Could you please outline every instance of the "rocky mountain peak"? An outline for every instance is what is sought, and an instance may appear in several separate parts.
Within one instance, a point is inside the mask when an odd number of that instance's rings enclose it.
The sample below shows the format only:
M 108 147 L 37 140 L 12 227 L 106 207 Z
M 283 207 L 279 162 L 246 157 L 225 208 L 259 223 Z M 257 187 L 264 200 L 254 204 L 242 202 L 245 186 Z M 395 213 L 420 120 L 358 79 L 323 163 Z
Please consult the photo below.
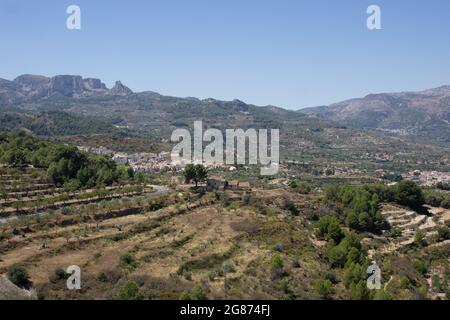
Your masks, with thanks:
M 113 95 L 127 96 L 128 95 L 133 94 L 133 91 L 124 85 L 119 81 L 115 81 L 115 86 L 111 89 L 109 93 Z

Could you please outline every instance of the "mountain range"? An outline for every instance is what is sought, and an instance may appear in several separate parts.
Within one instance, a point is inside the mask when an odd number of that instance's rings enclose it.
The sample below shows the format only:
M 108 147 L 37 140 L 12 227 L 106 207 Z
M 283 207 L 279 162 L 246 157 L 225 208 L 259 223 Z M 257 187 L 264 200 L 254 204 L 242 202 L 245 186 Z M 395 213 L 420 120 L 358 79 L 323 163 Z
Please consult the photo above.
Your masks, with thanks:
M 334 121 L 352 127 L 366 129 L 374 129 L 409 138 L 414 141 L 448 146 L 450 142 L 450 85 L 418 92 L 385 93 L 368 95 L 363 98 L 353 99 L 326 106 L 302 109 L 299 112 L 320 117 L 326 120 Z
M 424 168 L 446 166 L 450 157 L 449 86 L 415 93 L 376 94 L 360 99 L 355 99 L 325 107 L 312 108 L 295 111 L 273 106 L 257 106 L 237 100 L 223 101 L 213 99 L 181 98 L 162 95 L 151 91 L 135 93 L 118 81 L 113 88 L 108 89 L 101 80 L 76 76 L 56 76 L 51 78 L 32 75 L 23 75 L 12 81 L 0 80 L 0 131 L 27 130 L 35 134 L 70 143 L 110 142 L 111 147 L 133 145 L 143 146 L 147 142 L 150 149 L 155 149 L 159 144 L 169 148 L 172 131 L 178 128 L 192 128 L 194 121 L 202 120 L 206 128 L 211 127 L 223 130 L 229 128 L 280 129 L 280 157 L 306 163 L 315 163 L 325 167 L 332 163 L 340 163 L 346 166 L 355 164 L 364 169 L 386 168 L 396 170 L 417 162 Z
M 92 108 L 92 104 L 89 98 L 106 98 L 101 102 L 114 109 L 115 104 L 120 101 L 127 105 L 134 103 L 142 110 L 144 101 L 149 103 L 163 115 L 170 116 L 174 119 L 178 119 L 177 109 L 182 108 L 194 114 L 207 110 L 215 114 L 221 110 L 227 110 L 237 112 L 247 112 L 252 106 L 237 100 L 226 102 L 213 99 L 177 98 L 163 96 L 153 92 L 144 92 L 135 94 L 118 80 L 110 90 L 100 79 L 92 78 L 83 78 L 78 75 L 59 75 L 52 77 L 48 77 L 37 75 L 22 75 L 11 81 L 0 78 L 0 108 L 10 107 L 29 104 L 38 104 L 33 108 L 38 110 L 56 103 L 52 111 L 78 111 L 87 116 L 95 115 L 102 117 L 111 115 L 111 110 Z M 450 146 L 450 85 L 418 92 L 384 93 L 370 94 L 362 98 L 352 99 L 326 106 L 301 109 L 298 113 L 316 117 L 342 125 L 354 128 L 375 130 L 396 136 L 403 137 L 415 142 L 446 146 Z M 136 121 L 144 125 L 137 114 L 135 121 L 127 121 L 132 115 L 123 118 L 117 110 L 113 114 L 119 115 L 114 120 L 115 124 L 122 122 L 123 126 L 132 126 Z M 293 113 L 276 107 L 266 107 L 266 111 L 270 110 L 275 113 L 288 115 L 292 117 Z M 90 109 L 86 110 L 82 105 L 89 105 Z M 141 113 L 144 120 L 146 117 L 145 113 Z

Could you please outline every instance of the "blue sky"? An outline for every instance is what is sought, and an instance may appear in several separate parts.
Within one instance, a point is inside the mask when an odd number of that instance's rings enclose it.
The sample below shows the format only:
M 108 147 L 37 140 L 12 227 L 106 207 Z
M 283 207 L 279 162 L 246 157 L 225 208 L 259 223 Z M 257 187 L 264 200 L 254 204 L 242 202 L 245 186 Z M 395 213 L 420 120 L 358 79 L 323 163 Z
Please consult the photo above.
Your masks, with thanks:
M 212 97 L 226 100 L 237 99 L 260 105 L 270 104 L 292 109 L 327 104 L 376 92 L 420 90 L 450 83 L 450 0 L 340 0 L 132 0 L 128 1 L 100 0 L 39 0 L 0 0 L 0 78 L 11 79 L 23 73 L 41 74 L 45 75 L 70 74 L 101 78 L 109 87 L 118 79 L 136 91 L 149 90 L 176 96 Z M 80 5 L 82 13 L 82 31 L 69 31 L 66 27 L 66 8 L 72 4 Z M 380 5 L 382 12 L 382 30 L 370 31 L 366 28 L 366 8 L 372 4 Z

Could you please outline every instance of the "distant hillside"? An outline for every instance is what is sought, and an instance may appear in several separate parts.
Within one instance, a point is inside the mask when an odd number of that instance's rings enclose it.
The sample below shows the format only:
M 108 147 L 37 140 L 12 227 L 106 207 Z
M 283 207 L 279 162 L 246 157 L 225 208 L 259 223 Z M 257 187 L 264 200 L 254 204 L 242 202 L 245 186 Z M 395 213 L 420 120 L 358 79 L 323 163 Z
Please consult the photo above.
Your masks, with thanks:
M 96 133 L 110 133 L 117 131 L 112 124 L 109 123 L 100 119 L 59 111 L 47 111 L 36 113 L 7 111 L 5 112 L 0 112 L 0 132 L 27 130 L 37 135 L 46 136 L 53 136 Z
M 375 129 L 410 138 L 414 141 L 436 144 L 446 146 L 450 146 L 450 86 L 443 86 L 438 88 L 417 92 L 371 94 L 363 98 L 350 100 L 327 106 L 303 109 L 298 112 L 322 117 L 323 119 L 335 121 L 345 125 L 357 128 L 366 128 Z

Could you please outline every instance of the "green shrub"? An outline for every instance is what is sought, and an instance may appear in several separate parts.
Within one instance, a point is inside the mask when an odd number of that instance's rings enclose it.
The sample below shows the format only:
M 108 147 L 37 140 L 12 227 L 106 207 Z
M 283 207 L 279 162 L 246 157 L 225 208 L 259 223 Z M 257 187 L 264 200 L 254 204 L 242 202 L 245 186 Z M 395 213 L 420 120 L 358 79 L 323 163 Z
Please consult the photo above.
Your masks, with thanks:
M 137 266 L 137 263 L 134 256 L 130 253 L 124 253 L 124 254 L 120 256 L 120 261 L 121 265 L 128 268 L 133 269 Z
M 143 300 L 144 296 L 139 287 L 137 283 L 134 281 L 128 280 L 122 287 L 119 292 L 118 299 L 121 300 Z
M 427 242 L 426 244 L 425 236 L 421 231 L 417 231 L 414 238 L 414 244 L 420 247 L 426 246 Z
M 431 281 L 432 279 L 432 287 L 435 292 L 441 292 L 443 289 L 439 276 L 435 275 L 433 275 Z
M 29 287 L 31 284 L 30 278 L 28 273 L 26 269 L 23 267 L 19 265 L 15 265 L 11 267 L 10 267 L 7 273 L 7 276 L 10 281 L 16 285 L 20 287 L 25 288 Z
M 348 290 L 350 298 L 353 300 L 369 300 L 370 298 L 370 292 L 368 288 L 367 287 L 366 279 L 357 282 L 351 283 Z
M 340 226 L 340 224 L 337 218 L 333 216 L 325 216 L 320 218 L 318 222 L 316 223 L 316 227 L 318 230 L 318 236 L 325 239 L 326 240 L 332 240 L 336 243 L 338 243 L 343 239 L 344 235 L 344 234 Z
M 381 289 L 380 290 L 376 290 L 374 296 L 373 295 L 373 300 L 382 300 L 380 301 L 394 300 L 394 298 L 395 298 L 393 294 L 385 290 Z
M 357 234 L 353 233 L 348 233 L 342 241 L 336 246 L 334 241 L 330 241 L 328 244 L 327 255 L 330 262 L 332 266 L 342 267 L 348 263 L 362 263 L 364 259 L 364 255 L 362 249 L 360 238 Z
M 315 285 L 315 289 L 317 293 L 321 296 L 325 298 L 328 298 L 329 296 L 334 294 L 335 292 L 333 285 L 331 281 L 327 279 L 323 280 L 319 280 Z
M 283 278 L 282 280 L 281 278 L 280 285 L 279 283 L 280 287 L 280 288 L 283 292 L 283 293 L 287 294 L 291 292 L 289 288 L 289 279 L 287 278 Z
M 304 181 L 300 183 L 297 188 L 298 192 L 302 194 L 307 194 L 311 193 L 312 189 L 312 187 L 308 182 Z
M 283 201 L 283 209 L 287 210 L 289 213 L 295 216 L 297 216 L 299 215 L 299 211 L 295 204 L 290 200 L 286 198 Z
M 398 228 L 394 227 L 390 229 L 387 234 L 388 237 L 395 238 L 400 237 L 402 235 L 402 231 Z
M 192 289 L 190 295 L 193 301 L 194 300 L 207 300 L 206 294 L 201 286 L 198 285 L 193 288 Z
M 416 288 L 415 292 L 418 299 L 426 299 L 427 297 L 427 295 L 428 291 L 426 287 L 422 286 L 418 288 Z
M 190 295 L 188 291 L 183 291 L 180 296 L 179 300 L 192 300 Z
M 448 240 L 450 239 L 450 228 L 446 226 L 442 226 L 438 228 L 438 235 L 439 241 L 443 241 Z
M 297 180 L 291 180 L 288 182 L 288 186 L 293 189 L 296 189 L 298 186 Z
M 416 260 L 413 261 L 413 265 L 414 269 L 423 275 L 425 275 L 427 273 L 428 269 L 428 265 L 424 261 L 416 259 Z
M 405 289 L 407 289 L 410 285 L 411 283 L 408 277 L 404 276 L 401 276 L 400 279 L 400 288 Z
M 58 280 L 67 280 L 70 276 L 71 275 L 64 270 L 60 268 L 59 268 L 55 270 L 55 275 Z
M 107 273 L 104 271 L 102 271 L 98 273 L 97 278 L 98 281 L 105 283 L 109 281 Z
M 279 270 L 283 268 L 283 263 L 282 259 L 280 255 L 277 254 L 273 256 L 272 257 L 269 264 L 271 272 L 272 271 L 274 271 Z

